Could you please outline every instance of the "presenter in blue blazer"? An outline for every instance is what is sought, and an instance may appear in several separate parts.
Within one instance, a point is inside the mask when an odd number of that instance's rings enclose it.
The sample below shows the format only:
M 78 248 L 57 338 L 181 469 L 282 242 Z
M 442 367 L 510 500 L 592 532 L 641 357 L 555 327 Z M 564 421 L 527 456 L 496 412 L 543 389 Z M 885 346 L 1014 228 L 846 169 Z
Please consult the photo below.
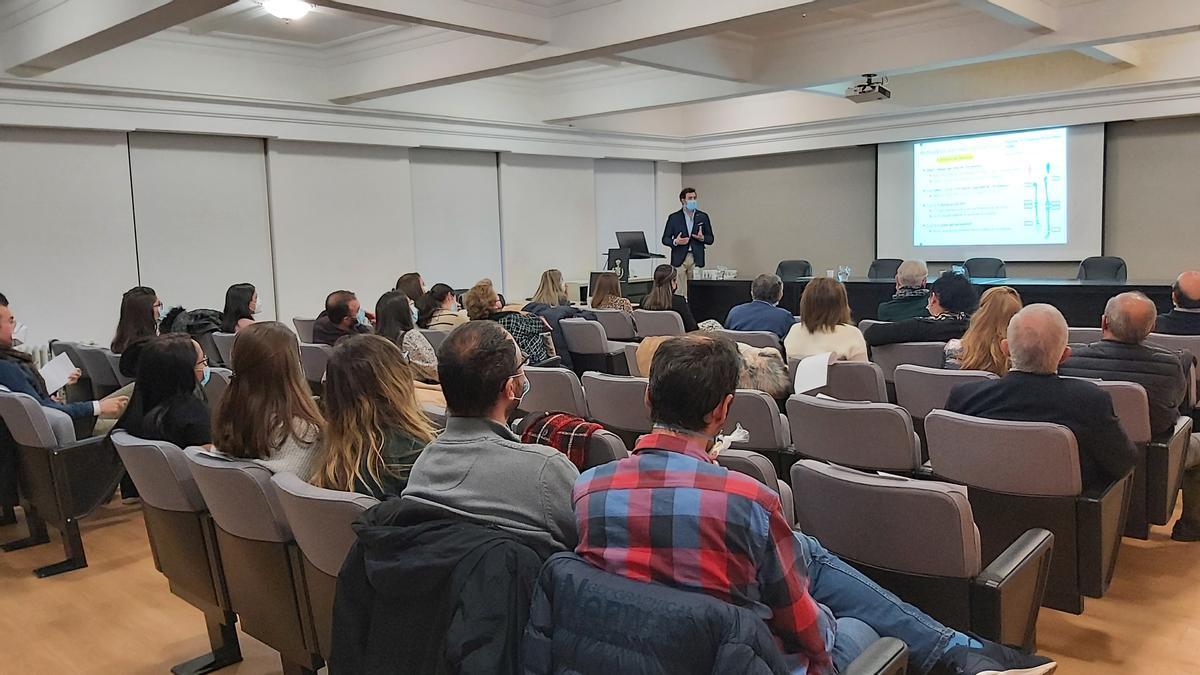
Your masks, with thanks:
M 705 247 L 714 243 L 714 234 L 711 220 L 707 213 L 697 209 L 697 194 L 695 189 L 689 187 L 682 190 L 679 196 L 682 208 L 668 216 L 662 239 L 662 244 L 671 248 L 671 265 L 678 269 L 683 267 L 683 274 L 678 276 L 682 282 L 680 290 L 686 295 L 686 280 L 692 279 L 694 267 L 705 268 Z

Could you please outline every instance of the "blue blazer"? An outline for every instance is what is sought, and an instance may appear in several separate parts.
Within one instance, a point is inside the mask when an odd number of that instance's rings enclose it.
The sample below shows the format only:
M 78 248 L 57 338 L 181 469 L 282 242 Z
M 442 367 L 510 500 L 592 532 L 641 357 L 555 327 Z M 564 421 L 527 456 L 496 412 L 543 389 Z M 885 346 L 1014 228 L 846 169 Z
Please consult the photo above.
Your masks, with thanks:
M 5 360 L 0 360 L 0 385 L 7 387 L 11 392 L 26 394 L 38 401 L 41 406 L 51 408 L 65 412 L 74 419 L 80 419 L 92 417 L 94 413 L 93 403 L 89 401 L 61 404 L 46 396 L 41 395 L 34 376 L 30 371 L 11 361 Z
M 693 221 L 693 229 L 689 232 L 682 207 L 680 210 L 669 215 L 666 223 L 662 240 L 663 245 L 671 248 L 671 265 L 676 268 L 682 265 L 688 252 L 692 253 L 696 266 L 705 267 L 705 246 L 713 244 L 715 240 L 711 221 L 708 214 L 697 209 L 694 214 Z M 704 240 L 690 239 L 688 243 L 683 245 L 676 245 L 673 240 L 681 234 L 689 235 L 702 231 Z

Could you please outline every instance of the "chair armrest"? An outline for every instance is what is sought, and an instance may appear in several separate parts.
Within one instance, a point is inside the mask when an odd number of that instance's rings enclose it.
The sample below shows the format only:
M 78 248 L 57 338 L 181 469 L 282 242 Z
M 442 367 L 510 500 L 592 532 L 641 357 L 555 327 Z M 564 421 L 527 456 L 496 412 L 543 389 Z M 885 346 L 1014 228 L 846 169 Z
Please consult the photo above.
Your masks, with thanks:
M 896 638 L 884 637 L 874 642 L 860 655 L 842 671 L 840 675 L 903 675 L 907 672 L 908 650 L 905 644 Z
M 555 356 L 533 365 L 541 368 L 560 367 L 562 363 L 562 356 Z
M 81 518 L 89 514 L 109 499 L 124 473 L 124 468 L 114 447 L 106 436 L 89 438 L 66 445 L 51 451 L 51 464 L 62 511 L 71 517 Z
M 1149 522 L 1158 525 L 1165 525 L 1171 520 L 1182 483 L 1188 448 L 1193 430 L 1193 420 L 1188 416 L 1180 415 L 1170 435 L 1151 442 L 1146 451 L 1146 517 Z
M 1133 479 L 1132 470 L 1106 488 L 1100 495 L 1076 497 L 1077 508 L 1078 562 L 1080 590 L 1083 595 L 1098 598 L 1104 595 L 1113 577 L 1132 490 Z
M 1024 533 L 994 560 L 971 582 L 971 629 L 986 638 L 1005 644 L 1018 645 L 1032 652 L 1036 649 L 1036 621 L 1044 595 L 1049 574 L 1054 538 L 1052 532 L 1039 528 L 1033 528 Z

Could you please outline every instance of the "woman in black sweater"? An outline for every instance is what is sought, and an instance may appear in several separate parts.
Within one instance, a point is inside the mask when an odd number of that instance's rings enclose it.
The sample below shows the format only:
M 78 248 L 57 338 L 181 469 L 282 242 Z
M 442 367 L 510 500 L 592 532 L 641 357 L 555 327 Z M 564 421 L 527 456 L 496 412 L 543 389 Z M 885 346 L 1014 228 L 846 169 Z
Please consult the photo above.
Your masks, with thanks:
M 656 311 L 675 311 L 681 318 L 686 332 L 698 331 L 698 325 L 685 298 L 675 293 L 678 287 L 677 276 L 677 270 L 670 265 L 662 264 L 655 268 L 653 288 L 641 303 L 641 309 Z
M 147 340 L 142 345 L 137 363 L 136 387 L 128 408 L 115 426 L 141 439 L 167 441 L 181 448 L 192 446 L 211 446 L 211 415 L 208 406 L 198 393 L 198 385 L 202 385 L 210 375 L 207 359 L 199 345 L 186 334 L 172 333 Z

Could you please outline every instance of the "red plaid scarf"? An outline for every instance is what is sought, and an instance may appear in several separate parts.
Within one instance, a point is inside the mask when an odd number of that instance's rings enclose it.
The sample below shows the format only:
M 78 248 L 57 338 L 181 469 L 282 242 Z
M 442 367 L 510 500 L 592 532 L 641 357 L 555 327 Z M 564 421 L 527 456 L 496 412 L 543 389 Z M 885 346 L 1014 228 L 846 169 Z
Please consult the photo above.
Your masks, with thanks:
M 547 445 L 561 451 L 582 472 L 586 463 L 586 453 L 588 440 L 594 432 L 604 429 L 602 425 L 588 421 L 582 418 L 564 413 L 550 413 L 536 420 L 526 428 L 522 435 L 522 442 Z

